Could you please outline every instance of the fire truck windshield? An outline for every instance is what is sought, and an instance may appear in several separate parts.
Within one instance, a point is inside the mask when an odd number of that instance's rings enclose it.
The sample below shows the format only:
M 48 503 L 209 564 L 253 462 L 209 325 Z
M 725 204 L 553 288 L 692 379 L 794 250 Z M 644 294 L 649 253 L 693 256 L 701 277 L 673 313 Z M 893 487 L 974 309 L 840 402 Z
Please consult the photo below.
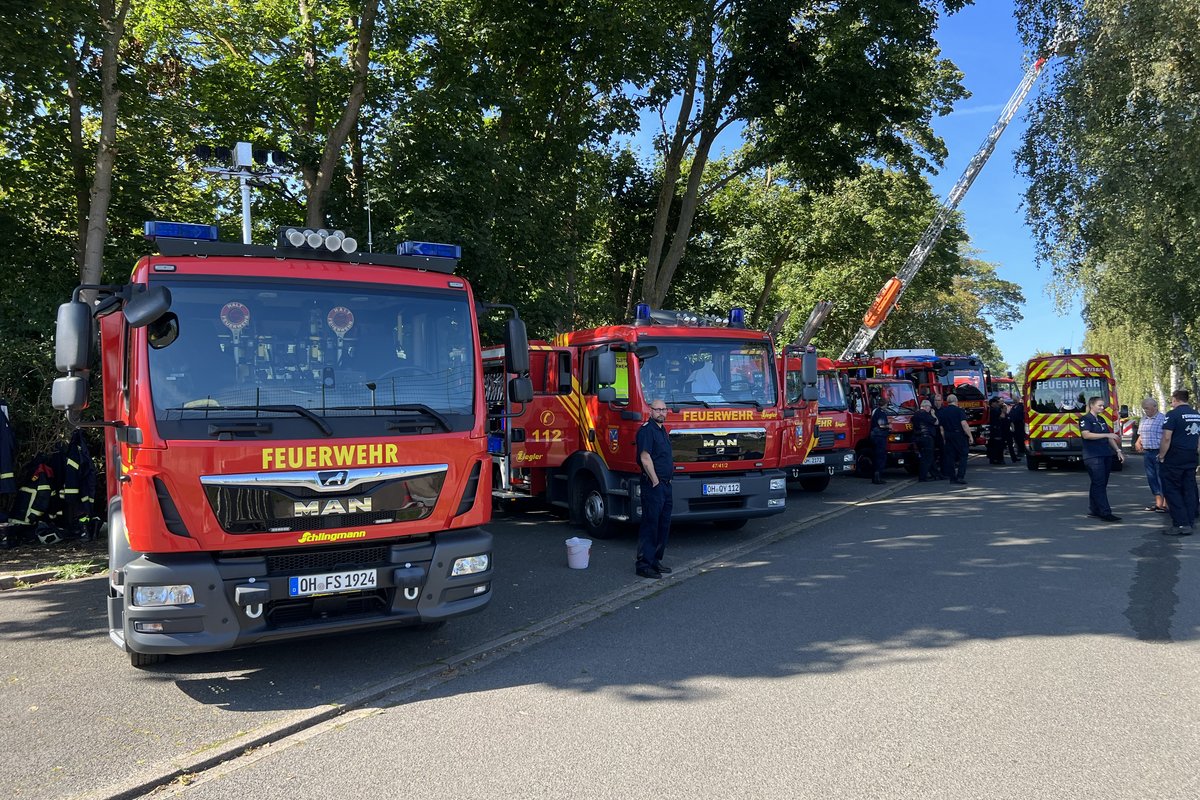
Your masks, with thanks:
M 889 414 L 911 414 L 917 412 L 917 400 L 914 387 L 910 382 L 904 381 L 869 384 L 870 407 L 874 408 L 875 398 L 882 396 L 885 402 L 884 411 Z
M 754 405 L 758 407 L 776 406 L 777 402 L 774 355 L 767 343 L 760 341 L 677 339 L 647 338 L 640 343 L 656 346 L 657 354 L 644 360 L 640 368 L 640 381 L 643 400 L 648 404 L 656 397 L 672 403 L 707 405 Z
M 149 348 L 150 383 L 156 416 L 161 422 L 185 425 L 220 418 L 270 417 L 272 423 L 297 418 L 296 408 L 316 414 L 342 433 L 382 433 L 384 419 L 399 433 L 417 431 L 416 419 L 439 430 L 468 428 L 472 424 L 476 357 L 472 314 L 464 293 L 391 286 L 270 281 L 266 278 L 243 281 L 178 278 L 162 281 L 172 290 L 172 311 L 178 318 L 179 339 L 160 349 Z M 346 428 L 351 419 L 377 416 L 381 419 L 371 428 Z
M 818 410 L 838 411 L 847 409 L 846 396 L 843 383 L 845 376 L 835 371 L 821 371 L 818 376 Z M 800 370 L 789 370 L 786 377 L 787 383 L 787 395 L 788 403 L 792 405 L 800 403 L 803 395 L 803 387 Z
M 1100 397 L 1107 403 L 1112 402 L 1107 381 L 1098 377 L 1057 377 L 1033 381 L 1029 398 L 1027 398 L 1031 412 L 1046 414 L 1077 413 L 1081 415 L 1086 413 L 1087 401 L 1092 397 Z

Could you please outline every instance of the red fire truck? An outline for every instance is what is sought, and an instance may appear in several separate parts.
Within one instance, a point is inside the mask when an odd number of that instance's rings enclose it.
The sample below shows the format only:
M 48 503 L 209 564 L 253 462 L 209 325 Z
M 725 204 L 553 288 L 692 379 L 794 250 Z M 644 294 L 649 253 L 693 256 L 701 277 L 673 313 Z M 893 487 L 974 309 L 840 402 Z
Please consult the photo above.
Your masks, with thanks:
M 861 363 L 876 364 L 880 374 L 905 378 L 914 384 L 919 396 L 945 396 L 951 393 L 955 394 L 973 432 L 973 444 L 983 444 L 986 421 L 985 369 L 981 359 L 975 356 L 939 355 L 928 349 L 877 350 L 872 358 Z
M 987 398 L 995 396 L 1006 400 L 1019 401 L 1021 396 L 1019 388 L 1011 372 L 1006 376 L 998 377 L 991 375 L 990 371 L 986 371 Z
M 813 416 L 783 405 L 776 357 L 769 333 L 745 329 L 740 308 L 732 311 L 727 322 L 687 312 L 659 311 L 640 303 L 633 323 L 569 332 L 552 343 L 534 343 L 530 356 L 533 402 L 517 405 L 505 392 L 504 347 L 484 352 L 488 397 L 497 423 L 491 434 L 496 496 L 501 499 L 536 498 L 569 509 L 572 519 L 596 539 L 613 535 L 616 524 L 637 522 L 640 515 L 640 468 L 636 459 L 636 437 L 653 399 L 662 398 L 669 407 L 667 425 L 675 459 L 673 520 L 710 521 L 726 529 L 740 529 L 749 519 L 783 512 L 787 500 L 786 475 L 779 466 L 783 447 L 807 448 L 811 444 Z M 815 382 L 815 354 L 810 360 L 810 383 Z
M 784 466 L 790 480 L 797 481 L 805 491 L 819 492 L 828 487 L 832 475 L 852 473 L 855 469 L 854 429 L 847 399 L 849 383 L 846 375 L 834 369 L 832 360 L 818 357 L 818 393 L 815 440 L 810 450 L 800 455 L 800 459 L 784 457 Z M 803 362 L 799 355 L 788 355 L 786 359 L 787 370 L 785 384 L 787 403 L 800 413 L 811 404 L 804 401 Z
M 918 464 L 912 440 L 912 415 L 917 409 L 919 401 L 913 382 L 906 378 L 888 376 L 883 373 L 881 359 L 860 358 L 847 361 L 837 360 L 832 363 L 836 370 L 846 376 L 848 380 L 851 439 L 854 444 L 856 474 L 862 477 L 872 477 L 875 469 L 874 446 L 870 439 L 870 417 L 877 398 L 883 397 L 892 428 L 888 438 L 888 466 L 901 466 L 911 474 L 916 474 Z
M 110 636 L 141 667 L 165 657 L 320 634 L 395 625 L 436 625 L 451 617 L 480 610 L 490 601 L 493 573 L 491 535 L 480 527 L 490 519 L 490 464 L 475 301 L 467 282 L 453 274 L 458 248 L 407 242 L 397 254 L 359 254 L 332 232 L 281 230 L 279 248 L 218 242 L 215 226 L 147 223 L 160 254 L 140 259 L 126 285 L 83 286 L 59 311 L 55 357 L 64 376 L 53 383 L 53 404 L 77 424 L 104 426 L 108 482 L 110 573 L 108 608 Z M 81 423 L 94 361 L 94 318 L 99 320 L 104 422 Z M 509 320 L 509 374 L 525 373 L 527 348 L 520 320 Z M 527 377 L 508 387 L 513 396 L 528 398 Z M 79 299 L 88 290 L 99 297 L 93 305 Z
M 1118 406 L 1117 387 L 1109 355 L 1095 354 L 1072 354 L 1068 351 L 1063 354 L 1033 358 L 1027 364 L 1023 389 L 1026 405 L 1028 443 L 1026 461 L 1029 470 L 1037 470 L 1040 465 L 1081 461 L 1083 452 L 1079 426 L 1079 419 L 1087 413 L 1087 400 L 1092 397 L 1102 397 L 1108 406 L 1102 415 L 1113 430 L 1119 430 L 1118 420 L 1128 417 L 1128 409 Z M 1121 470 L 1122 464 L 1114 460 L 1113 470 Z

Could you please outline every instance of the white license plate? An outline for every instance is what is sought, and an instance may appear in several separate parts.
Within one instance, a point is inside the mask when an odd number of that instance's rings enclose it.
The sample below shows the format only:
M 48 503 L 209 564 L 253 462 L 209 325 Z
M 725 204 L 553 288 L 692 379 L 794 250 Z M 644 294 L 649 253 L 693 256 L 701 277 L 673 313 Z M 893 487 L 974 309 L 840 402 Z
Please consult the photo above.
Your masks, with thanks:
M 740 491 L 740 483 L 721 483 L 717 484 L 702 484 L 702 495 L 727 495 L 738 494 Z
M 322 594 L 340 593 L 377 588 L 377 569 L 362 569 L 342 572 L 289 577 L 289 596 L 300 597 Z
M 823 464 L 825 460 L 824 456 L 811 456 L 804 459 L 803 465 L 818 465 Z
M 1059 448 L 1066 448 L 1068 445 L 1068 443 L 1064 441 L 1046 441 L 1042 443 L 1042 449 Z

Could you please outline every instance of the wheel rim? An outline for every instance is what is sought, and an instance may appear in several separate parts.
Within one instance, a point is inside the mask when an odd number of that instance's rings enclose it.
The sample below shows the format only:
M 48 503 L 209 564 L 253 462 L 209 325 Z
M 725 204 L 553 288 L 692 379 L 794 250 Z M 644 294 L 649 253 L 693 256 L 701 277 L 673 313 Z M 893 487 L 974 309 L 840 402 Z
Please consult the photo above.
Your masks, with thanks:
M 599 528 L 604 524 L 605 516 L 604 498 L 597 489 L 590 489 L 586 495 L 583 506 L 584 517 L 588 525 L 593 528 Z

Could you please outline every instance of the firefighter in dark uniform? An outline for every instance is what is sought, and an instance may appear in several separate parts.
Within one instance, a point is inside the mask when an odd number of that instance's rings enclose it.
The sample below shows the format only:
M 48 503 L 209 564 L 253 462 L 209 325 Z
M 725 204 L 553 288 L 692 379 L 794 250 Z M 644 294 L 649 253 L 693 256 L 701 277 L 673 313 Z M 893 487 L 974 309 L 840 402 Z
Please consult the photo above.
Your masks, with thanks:
M 1007 414 L 999 397 L 992 397 L 989 402 L 987 453 L 990 464 L 1004 465 L 1004 450 L 1008 436 L 1009 422 Z
M 875 399 L 875 408 L 872 413 L 870 421 L 870 436 L 874 452 L 874 471 L 872 484 L 885 484 L 882 474 L 887 465 L 887 442 L 891 429 L 890 420 L 885 410 L 887 402 L 884 397 L 880 396 Z
M 919 481 L 924 482 L 932 480 L 932 468 L 934 464 L 934 443 L 938 433 L 938 422 L 932 413 L 932 402 L 925 398 L 921 403 L 920 409 L 912 418 L 915 445 L 917 449 L 919 462 Z
M 670 527 L 673 502 L 671 482 L 674 468 L 673 455 L 669 437 L 664 425 L 668 413 L 664 399 L 656 398 L 651 401 L 649 420 L 639 429 L 636 439 L 637 456 L 641 469 L 640 489 L 642 514 L 635 571 L 639 577 L 657 579 L 672 571 L 662 561 Z

